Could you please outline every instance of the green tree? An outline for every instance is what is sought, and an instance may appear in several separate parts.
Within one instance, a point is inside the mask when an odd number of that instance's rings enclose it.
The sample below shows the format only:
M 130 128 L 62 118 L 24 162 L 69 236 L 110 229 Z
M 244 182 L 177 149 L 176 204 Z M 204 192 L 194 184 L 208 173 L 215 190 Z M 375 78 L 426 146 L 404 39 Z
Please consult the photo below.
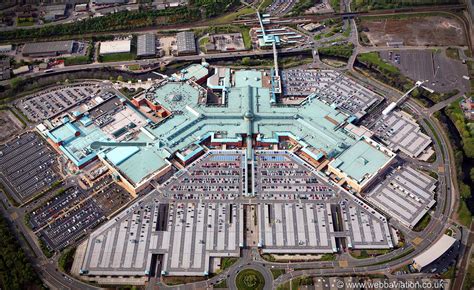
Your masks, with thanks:
M 470 137 L 472 138 L 466 138 L 463 140 L 464 144 L 463 148 L 466 156 L 470 158 L 474 158 L 474 138 Z
M 470 186 L 462 182 L 460 182 L 459 185 L 460 192 L 460 196 L 464 199 L 469 199 L 471 196 L 471 191 Z

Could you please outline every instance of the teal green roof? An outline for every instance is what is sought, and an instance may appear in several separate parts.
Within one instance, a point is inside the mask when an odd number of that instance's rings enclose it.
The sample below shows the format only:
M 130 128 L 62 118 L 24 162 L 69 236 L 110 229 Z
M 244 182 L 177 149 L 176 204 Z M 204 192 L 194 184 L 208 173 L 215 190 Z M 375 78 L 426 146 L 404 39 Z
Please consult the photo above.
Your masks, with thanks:
M 172 152 L 183 149 L 195 142 L 209 132 L 221 132 L 229 138 L 234 138 L 244 134 L 259 134 L 266 139 L 273 138 L 277 132 L 292 132 L 312 147 L 319 149 L 332 156 L 336 155 L 357 141 L 344 133 L 339 127 L 347 120 L 347 116 L 313 97 L 308 99 L 302 106 L 272 106 L 269 88 L 263 86 L 262 80 L 263 74 L 261 70 L 239 70 L 232 73 L 232 85 L 226 88 L 226 106 L 206 106 L 198 103 L 200 90 L 184 82 L 178 83 L 169 82 L 153 90 L 153 99 L 172 111 L 178 110 L 182 113 L 175 114 L 154 128 L 150 126 L 149 130 Z M 253 118 L 243 118 L 246 116 L 253 116 Z
M 363 140 L 362 139 L 346 150 L 330 163 L 330 165 L 341 170 L 353 179 L 361 183 L 365 179 L 373 175 L 385 164 L 391 159 L 391 157 L 378 150 Z
M 124 152 L 123 153 L 130 156 L 126 158 L 122 158 L 118 164 L 114 164 L 130 181 L 136 185 L 145 179 L 150 175 L 168 165 L 167 161 L 165 159 L 170 156 L 167 151 L 159 147 L 159 143 L 155 143 L 154 145 L 141 147 L 131 147 L 130 151 Z M 138 142 L 151 142 L 153 141 L 144 134 L 142 132 L 135 141 Z M 112 158 L 116 155 L 113 151 L 119 148 L 130 148 L 128 147 L 117 147 L 106 154 L 108 159 L 110 152 L 112 152 Z
M 307 98 L 301 105 L 295 106 L 272 105 L 270 89 L 262 80 L 265 74 L 262 70 L 240 70 L 231 72 L 226 70 L 220 74 L 228 79 L 225 82 L 225 106 L 207 106 L 202 102 L 207 94 L 205 89 L 192 83 L 167 81 L 147 90 L 146 95 L 151 101 L 162 105 L 173 113 L 159 124 L 150 123 L 144 128 L 149 134 L 142 132 L 133 141 L 154 144 L 146 147 L 135 147 L 127 149 L 104 149 L 107 158 L 134 183 L 138 184 L 148 176 L 167 165 L 166 159 L 170 153 L 181 151 L 207 137 L 227 142 L 242 140 L 242 135 L 258 135 L 259 140 L 267 142 L 275 142 L 279 136 L 292 136 L 304 147 L 338 158 L 332 163 L 356 180 L 363 180 L 367 174 L 373 174 L 390 158 L 363 141 L 359 141 L 346 134 L 342 128 L 349 117 L 317 99 L 314 95 Z M 87 127 L 80 126 L 80 130 L 85 133 L 71 141 L 71 152 L 78 152 L 87 147 L 94 141 L 105 141 L 106 135 L 93 124 Z M 67 137 L 69 132 L 58 132 L 59 136 Z
M 208 68 L 200 64 L 191 64 L 191 65 L 185 68 L 180 71 L 182 80 L 187 80 L 195 78 L 195 80 L 199 80 L 207 76 L 209 72 Z

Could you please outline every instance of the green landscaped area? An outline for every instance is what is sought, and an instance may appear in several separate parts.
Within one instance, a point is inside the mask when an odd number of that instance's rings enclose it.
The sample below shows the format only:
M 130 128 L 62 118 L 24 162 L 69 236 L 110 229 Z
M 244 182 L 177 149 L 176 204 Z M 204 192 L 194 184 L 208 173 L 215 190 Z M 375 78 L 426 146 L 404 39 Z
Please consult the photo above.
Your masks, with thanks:
M 64 58 L 64 64 L 65 66 L 78 65 L 91 63 L 91 61 L 89 57 L 87 56 L 75 56 L 77 57 L 72 57 Z
M 390 252 L 390 250 L 382 249 L 380 250 L 377 249 L 373 250 L 354 250 L 350 251 L 350 255 L 355 258 L 358 259 L 365 259 L 386 254 Z
M 267 58 L 258 58 L 244 57 L 240 60 L 234 61 L 226 63 L 224 64 L 229 66 L 238 67 L 242 66 L 249 67 L 254 67 L 269 68 L 273 67 L 274 63 L 273 64 L 273 59 Z M 300 56 L 293 56 L 281 57 L 279 60 L 279 68 L 289 68 L 311 63 L 313 62 L 313 58 L 309 56 L 302 55 Z
M 320 55 L 324 56 L 341 57 L 339 58 L 349 59 L 353 53 L 354 45 L 351 43 L 348 44 L 342 45 L 335 45 L 324 47 L 319 48 L 318 51 Z
M 221 267 L 220 265 L 221 270 L 225 270 L 229 268 L 238 261 L 238 258 L 234 257 L 223 257 L 225 258 L 221 258 Z
M 209 37 L 202 37 L 199 41 L 199 46 L 201 51 L 205 51 L 206 50 L 206 46 L 209 42 Z
M 197 282 L 206 280 L 209 278 L 205 276 L 164 276 L 166 277 L 162 277 L 163 283 L 167 285 L 172 286 L 184 284 Z
M 272 4 L 273 0 L 262 0 L 259 5 L 258 8 L 259 11 L 263 12 L 266 8 Z
M 76 249 L 77 248 L 66 248 L 66 249 L 62 251 L 60 256 L 58 260 L 58 265 L 61 270 L 62 271 L 68 273 L 69 273 L 72 266 L 74 260 L 74 256 Z
M 315 2 L 314 0 L 300 0 L 296 2 L 296 3 L 293 7 L 290 13 L 292 15 L 300 15 L 304 13 L 307 10 L 314 6 Z
M 214 285 L 214 289 L 224 289 L 228 288 L 227 284 L 227 280 L 223 279 L 225 280 L 223 280 L 220 282 Z
M 242 16 L 251 14 L 256 13 L 255 9 L 248 7 L 244 7 L 237 11 L 226 15 L 221 16 L 217 18 L 210 20 L 209 23 L 211 25 L 215 25 L 229 23 L 237 19 Z
M 283 269 L 271 269 L 272 275 L 274 279 L 276 279 L 280 276 L 284 274 L 285 274 L 285 270 Z
M 291 280 L 291 283 L 290 281 L 278 286 L 277 290 L 297 290 L 301 288 L 301 286 L 309 286 L 314 285 L 313 279 L 312 277 L 302 276 L 304 277 L 299 277 Z
M 114 62 L 127 61 L 134 60 L 136 57 L 136 55 L 132 53 L 115 53 L 117 54 L 113 54 L 103 55 L 99 56 L 99 61 L 102 62 Z
M 462 97 L 445 108 L 446 115 L 451 119 L 457 130 L 461 139 L 461 147 L 453 143 L 454 158 L 457 173 L 460 198 L 461 198 L 457 213 L 459 221 L 465 226 L 469 226 L 472 220 L 472 214 L 467 206 L 467 202 L 472 199 L 472 190 L 471 186 L 474 181 L 474 165 L 471 163 L 474 158 L 474 123 L 467 120 L 461 108 Z
M 469 259 L 466 276 L 465 277 L 463 288 L 462 290 L 468 290 L 472 289 L 473 286 L 474 288 L 474 251 L 471 255 L 471 256 Z
M 25 18 L 17 18 L 17 26 L 20 27 L 24 27 L 33 26 L 35 23 L 34 19 L 31 17 L 27 17 Z
M 399 74 L 400 72 L 398 68 L 384 61 L 377 52 L 368 52 L 370 53 L 365 53 L 357 55 L 357 60 L 367 65 L 376 67 L 377 68 L 384 72 L 387 72 L 395 74 Z
M 413 227 L 413 231 L 419 232 L 424 230 L 431 220 L 431 215 L 428 213 L 426 213 L 420 221 Z
M 333 9 L 335 12 L 339 12 L 340 10 L 340 0 L 329 0 L 330 5 Z
M 251 49 L 252 47 L 251 39 L 250 34 L 250 28 L 244 26 L 240 28 L 242 34 L 243 42 L 244 40 L 244 45 L 246 49 Z
M 261 290 L 263 289 L 265 285 L 265 281 L 263 276 L 259 271 L 252 269 L 244 269 L 237 275 L 236 279 L 236 283 L 237 289 L 242 290 Z
M 450 47 L 446 49 L 446 56 L 448 56 L 448 57 L 453 59 L 458 60 L 460 59 L 459 52 L 460 51 L 456 48 L 455 48 Z

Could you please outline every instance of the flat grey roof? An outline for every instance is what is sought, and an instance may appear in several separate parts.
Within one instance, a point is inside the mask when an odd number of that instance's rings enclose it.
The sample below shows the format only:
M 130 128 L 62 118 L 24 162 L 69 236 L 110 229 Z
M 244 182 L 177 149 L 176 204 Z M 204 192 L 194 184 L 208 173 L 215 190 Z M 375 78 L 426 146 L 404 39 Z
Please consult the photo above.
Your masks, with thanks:
M 395 111 L 387 116 L 379 120 L 375 127 L 375 132 L 377 136 L 389 146 L 392 150 L 397 151 L 399 150 L 413 158 L 420 156 L 423 151 L 433 142 L 430 137 L 422 132 L 415 119 L 402 111 Z
M 297 203 L 293 202 L 289 203 L 282 201 L 276 202 L 269 201 L 258 205 L 259 241 L 259 245 L 264 253 L 286 254 L 291 253 L 305 254 L 316 253 L 328 253 L 337 252 L 336 237 L 345 238 L 349 248 L 358 249 L 387 249 L 393 247 L 389 228 L 386 219 L 379 214 L 369 208 L 365 208 L 363 203 L 358 203 L 350 199 L 334 199 L 330 200 L 311 201 L 303 200 Z M 342 230 L 336 231 L 333 222 L 335 215 L 340 215 L 342 219 Z
M 181 32 L 177 34 L 177 47 L 178 53 L 181 52 L 195 52 L 196 50 L 195 36 L 193 32 L 189 31 L 184 31 L 186 32 Z
M 146 34 L 142 35 L 139 35 L 137 39 L 137 56 L 151 56 L 156 54 L 156 38 L 154 34 Z
M 242 205 L 238 203 L 187 201 L 163 204 L 151 195 L 144 200 L 136 203 L 130 208 L 95 231 L 87 241 L 87 246 L 81 270 L 87 271 L 87 275 L 109 275 L 113 276 L 130 275 L 144 276 L 150 271 L 152 255 L 157 254 L 163 255 L 162 271 L 167 275 L 204 276 L 209 270 L 210 257 L 219 257 L 240 256 L 240 247 L 243 243 L 243 222 Z
M 70 40 L 66 41 L 43 42 L 30 43 L 27 43 L 24 45 L 22 53 L 25 54 L 30 54 L 53 53 L 71 53 L 73 48 L 74 41 Z

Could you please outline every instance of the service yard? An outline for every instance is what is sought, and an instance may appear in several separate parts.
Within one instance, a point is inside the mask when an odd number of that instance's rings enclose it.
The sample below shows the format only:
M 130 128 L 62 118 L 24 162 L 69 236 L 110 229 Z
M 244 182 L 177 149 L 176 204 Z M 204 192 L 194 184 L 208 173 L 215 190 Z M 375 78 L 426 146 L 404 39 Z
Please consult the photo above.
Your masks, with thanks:
M 371 45 L 380 46 L 387 46 L 387 43 L 397 43 L 401 42 L 404 46 L 461 46 L 466 44 L 465 34 L 461 23 L 454 18 L 443 16 L 417 16 L 415 17 L 404 17 L 362 18 L 360 24 L 360 28 L 363 33 L 369 40 Z

